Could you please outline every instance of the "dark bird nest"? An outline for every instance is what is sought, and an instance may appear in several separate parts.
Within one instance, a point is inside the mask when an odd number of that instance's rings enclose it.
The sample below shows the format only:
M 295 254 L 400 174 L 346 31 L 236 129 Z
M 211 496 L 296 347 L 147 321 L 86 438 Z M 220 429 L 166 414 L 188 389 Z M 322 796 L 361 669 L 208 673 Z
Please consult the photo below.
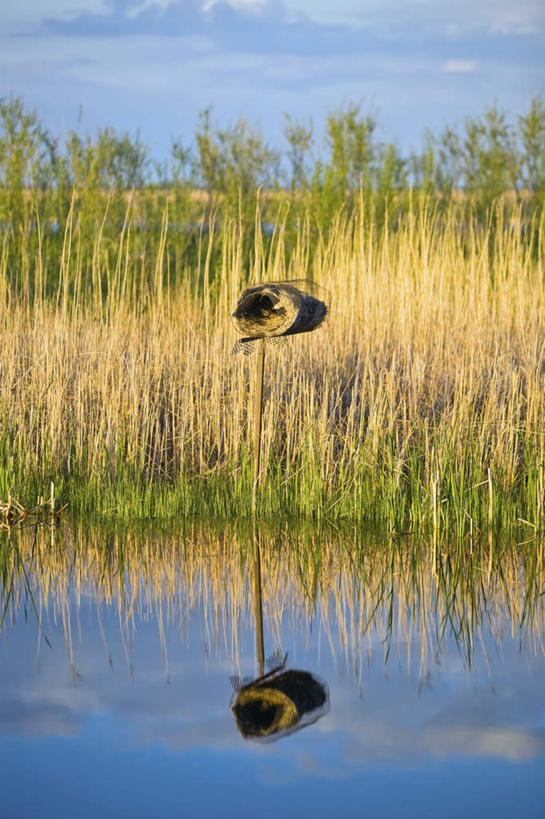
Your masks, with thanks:
M 235 350 L 241 349 L 241 345 L 251 345 L 257 338 L 273 339 L 314 330 L 323 322 L 327 314 L 327 307 L 324 301 L 326 291 L 313 283 L 305 280 L 294 280 L 256 285 L 243 292 L 232 315 L 233 322 L 238 332 L 245 336 L 237 343 Z

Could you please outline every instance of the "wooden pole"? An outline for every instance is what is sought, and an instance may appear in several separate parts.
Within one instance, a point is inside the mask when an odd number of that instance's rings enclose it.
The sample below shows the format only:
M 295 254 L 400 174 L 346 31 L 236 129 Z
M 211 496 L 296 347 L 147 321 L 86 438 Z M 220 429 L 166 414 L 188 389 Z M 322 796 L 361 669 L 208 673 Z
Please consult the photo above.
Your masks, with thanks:
M 254 597 L 255 613 L 256 635 L 256 645 L 259 667 L 259 674 L 262 678 L 264 674 L 264 642 L 263 627 L 262 594 L 261 571 L 259 535 L 256 530 L 254 521 Z
M 262 422 L 263 396 L 264 365 L 265 361 L 265 339 L 261 338 L 256 341 L 258 342 L 256 379 L 254 400 L 253 439 L 253 476 L 252 499 L 252 511 L 255 515 L 257 503 L 257 493 L 260 476 L 261 462 L 261 444 Z
M 488 526 L 490 531 L 492 530 L 493 520 L 493 488 L 491 468 L 488 468 L 488 488 L 489 494 L 488 517 Z
M 438 475 L 436 474 L 432 482 L 433 517 L 433 571 L 437 572 L 437 547 L 438 525 Z

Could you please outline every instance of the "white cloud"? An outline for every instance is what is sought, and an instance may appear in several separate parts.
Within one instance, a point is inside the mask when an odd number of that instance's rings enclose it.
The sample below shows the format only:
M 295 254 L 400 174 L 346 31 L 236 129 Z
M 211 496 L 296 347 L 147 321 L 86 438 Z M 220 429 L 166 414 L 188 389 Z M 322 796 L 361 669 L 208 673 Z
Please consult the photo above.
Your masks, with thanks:
M 0 21 L 4 24 L 19 21 L 31 23 L 35 23 L 47 16 L 65 16 L 84 11 L 95 13 L 105 12 L 105 0 L 19 0 L 15 2 L 8 2 L 0 3 Z
M 262 8 L 268 4 L 269 0 L 205 0 L 203 4 L 203 9 L 208 10 L 219 2 L 227 2 L 227 4 L 237 9 L 241 9 L 249 11 Z
M 443 65 L 443 72 L 449 74 L 472 74 L 476 72 L 478 68 L 478 61 L 461 59 L 448 59 Z
M 457 36 L 464 32 L 479 30 L 497 34 L 525 34 L 545 31 L 545 7 L 542 0 L 520 0 L 515 4 L 510 0 L 459 0 L 455 3 L 447 3 L 442 0 L 369 0 L 354 14 L 362 21 L 377 23 L 381 21 L 400 26 L 404 25 L 408 22 L 422 26 L 431 25 L 441 27 L 452 35 Z M 313 0 L 299 0 L 303 4 L 313 2 Z M 296 0 L 287 0 L 289 5 Z

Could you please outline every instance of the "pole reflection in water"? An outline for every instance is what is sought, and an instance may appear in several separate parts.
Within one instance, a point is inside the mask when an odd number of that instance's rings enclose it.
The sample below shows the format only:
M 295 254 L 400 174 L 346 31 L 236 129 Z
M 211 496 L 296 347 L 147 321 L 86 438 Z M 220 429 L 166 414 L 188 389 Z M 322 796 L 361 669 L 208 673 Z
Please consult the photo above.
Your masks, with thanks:
M 263 628 L 262 586 L 260 540 L 259 533 L 254 529 L 253 541 L 254 553 L 253 567 L 256 643 L 259 677 L 241 682 L 234 679 L 235 695 L 231 708 L 239 731 L 245 739 L 273 741 L 292 733 L 315 722 L 329 710 L 329 694 L 327 684 L 308 671 L 287 668 L 287 656 L 278 651 L 267 659 L 267 666 L 269 670 L 265 673 L 265 658 Z

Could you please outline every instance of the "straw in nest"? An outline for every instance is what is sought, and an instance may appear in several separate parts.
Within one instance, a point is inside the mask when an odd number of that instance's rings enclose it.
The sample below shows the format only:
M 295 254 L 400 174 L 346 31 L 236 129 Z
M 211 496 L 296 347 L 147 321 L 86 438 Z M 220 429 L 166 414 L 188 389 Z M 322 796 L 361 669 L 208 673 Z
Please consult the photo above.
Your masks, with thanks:
M 296 724 L 300 717 L 295 705 L 288 695 L 277 688 L 260 685 L 255 685 L 241 690 L 232 709 L 239 729 L 244 736 L 264 737 L 273 735 Z

